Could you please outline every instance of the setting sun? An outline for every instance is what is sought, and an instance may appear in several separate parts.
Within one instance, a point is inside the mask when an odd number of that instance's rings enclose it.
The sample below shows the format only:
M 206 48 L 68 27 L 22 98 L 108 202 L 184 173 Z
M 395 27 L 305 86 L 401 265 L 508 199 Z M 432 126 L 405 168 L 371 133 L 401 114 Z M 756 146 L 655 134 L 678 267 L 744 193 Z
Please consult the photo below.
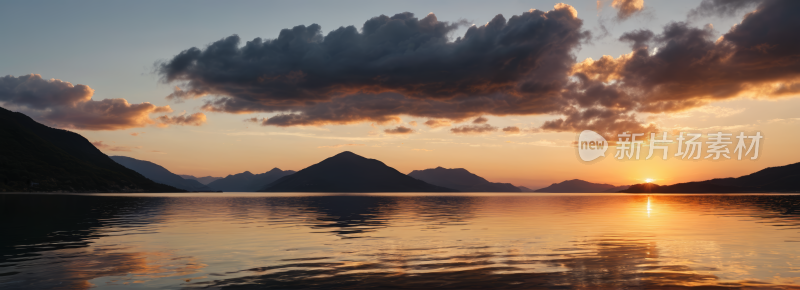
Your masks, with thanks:
M 646 181 L 644 182 L 648 183 L 652 183 L 654 180 L 655 179 L 648 178 L 644 180 Z

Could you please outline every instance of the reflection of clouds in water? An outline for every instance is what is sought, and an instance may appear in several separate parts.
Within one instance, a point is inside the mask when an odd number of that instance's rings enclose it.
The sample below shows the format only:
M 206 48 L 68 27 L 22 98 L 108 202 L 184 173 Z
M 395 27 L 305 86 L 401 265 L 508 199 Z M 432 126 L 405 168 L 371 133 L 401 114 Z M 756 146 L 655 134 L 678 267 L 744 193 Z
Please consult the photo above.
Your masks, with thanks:
M 0 273 L 19 272 L 0 277 L 0 288 L 7 289 L 10 281 L 37 282 L 47 287 L 55 280 L 78 288 L 94 284 L 100 287 L 142 281 L 145 286 L 165 285 L 303 289 L 311 287 L 324 288 L 556 288 L 571 284 L 576 288 L 658 288 L 666 285 L 695 286 L 765 287 L 754 279 L 774 283 L 794 283 L 796 267 L 785 263 L 798 260 L 797 249 L 774 237 L 798 240 L 799 213 L 786 213 L 799 199 L 792 196 L 621 196 L 460 196 L 454 195 L 364 196 L 207 196 L 174 198 L 78 197 L 37 197 L 22 203 L 0 197 L 1 217 L 12 214 L 19 225 L 2 224 L 4 232 L 16 233 L 11 239 L 0 239 L 1 260 L 11 267 L 0 268 Z M 44 212 L 36 204 L 45 201 Z
M 432 248 L 422 247 L 405 249 L 392 247 L 377 250 L 379 258 L 368 262 L 291 261 L 282 265 L 254 268 L 225 274 L 241 277 L 191 284 L 196 287 L 251 289 L 304 289 L 312 285 L 316 288 L 344 287 L 350 289 L 391 288 L 418 288 L 463 289 L 468 288 L 523 289 L 532 287 L 602 289 L 643 288 L 651 289 L 692 287 L 718 285 L 718 278 L 684 265 L 666 264 L 659 261 L 659 249 L 652 237 L 626 238 L 619 236 L 607 236 L 576 242 L 569 248 L 554 249 L 548 254 L 528 254 L 514 245 L 509 247 L 471 246 L 466 247 Z M 765 285 L 747 281 L 727 283 L 729 287 L 761 286 Z M 330 257 L 320 258 L 330 261 Z
M 22 275 L 16 275 L 13 280 L 4 283 L 3 289 L 87 289 L 97 286 L 124 285 L 135 283 L 142 283 L 168 277 L 188 277 L 181 280 L 204 277 L 192 274 L 198 273 L 206 265 L 199 262 L 194 257 L 178 257 L 174 253 L 158 252 L 117 252 L 107 249 L 88 247 L 90 248 L 66 249 L 57 252 L 47 252 L 38 257 L 36 262 L 27 263 L 23 262 L 18 268 L 36 267 L 37 272 L 29 272 Z

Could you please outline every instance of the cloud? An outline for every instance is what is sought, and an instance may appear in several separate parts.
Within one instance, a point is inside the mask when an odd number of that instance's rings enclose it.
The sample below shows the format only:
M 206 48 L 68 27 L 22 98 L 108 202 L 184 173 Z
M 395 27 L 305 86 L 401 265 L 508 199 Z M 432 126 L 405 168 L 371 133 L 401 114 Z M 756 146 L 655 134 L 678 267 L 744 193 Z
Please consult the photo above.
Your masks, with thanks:
M 262 125 L 287 126 L 346 124 L 361 122 L 395 122 L 402 115 L 435 119 L 463 119 L 482 114 L 501 115 L 543 114 L 559 110 L 564 105 L 559 95 L 563 86 L 567 84 L 576 49 L 591 35 L 582 29 L 583 22 L 571 6 L 560 3 L 551 11 L 533 10 L 507 18 L 499 14 L 485 25 L 470 27 L 453 41 L 450 35 L 465 23 L 440 22 L 433 13 L 419 18 L 408 12 L 389 16 L 382 15 L 369 19 L 359 28 L 352 26 L 337 28 L 324 35 L 319 25 L 298 26 L 282 30 L 276 39 L 254 39 L 244 43 L 235 35 L 217 41 L 204 48 L 190 48 L 158 66 L 158 72 L 165 82 L 177 84 L 179 88 L 169 98 L 175 100 L 206 96 L 203 110 L 238 114 L 258 112 L 280 113 L 265 120 Z
M 414 132 L 413 130 L 404 126 L 396 126 L 398 127 L 391 129 L 387 129 L 383 131 L 387 134 L 409 134 Z
M 644 0 L 613 0 L 611 6 L 618 9 L 617 18 L 621 20 L 627 19 L 636 13 L 641 11 L 644 7 Z
M 414 148 L 416 149 L 411 149 L 415 151 L 419 151 L 430 152 L 435 150 L 427 149 L 422 149 Z
M 155 123 L 149 114 L 173 112 L 169 106 L 157 106 L 147 102 L 136 104 L 130 104 L 124 99 L 105 99 L 98 101 L 91 99 L 95 91 L 86 85 L 73 85 L 68 82 L 56 79 L 45 80 L 39 74 L 30 74 L 17 77 L 9 75 L 0 78 L 0 100 L 4 105 L 17 108 L 38 121 L 56 127 L 70 129 L 97 130 L 119 130 L 147 126 Z
M 477 118 L 472 121 L 473 124 L 482 124 L 488 122 L 488 119 L 482 116 Z
M 695 28 L 684 22 L 673 22 L 665 26 L 660 34 L 640 30 L 625 34 L 620 40 L 631 42 L 632 52 L 616 58 L 605 56 L 597 61 L 589 59 L 575 65 L 573 75 L 576 81 L 567 85 L 563 97 L 570 100 L 571 106 L 564 108 L 562 112 L 567 118 L 546 122 L 542 128 L 548 130 L 563 131 L 590 130 L 647 130 L 651 126 L 635 120 L 635 113 L 664 113 L 679 112 L 703 106 L 716 101 L 740 97 L 773 98 L 796 95 L 793 89 L 800 83 L 800 40 L 793 36 L 800 25 L 800 18 L 794 17 L 800 10 L 800 2 L 790 1 L 763 1 L 754 12 L 747 14 L 740 23 L 719 38 L 713 39 L 714 32 L 711 27 Z M 651 50 L 651 45 L 657 46 Z
M 688 18 L 695 18 L 713 16 L 723 17 L 726 16 L 733 16 L 738 12 L 742 10 L 751 9 L 763 1 L 761 0 L 703 0 L 698 7 L 691 10 L 688 14 Z
M 499 129 L 488 124 L 483 124 L 481 125 L 464 125 L 450 129 L 451 132 L 457 134 L 480 134 L 493 132 Z
M 91 142 L 95 147 L 103 151 L 127 152 L 133 151 L 132 150 L 132 148 L 127 146 L 115 146 L 103 143 L 103 141 L 94 141 L 96 142 Z M 140 149 L 141 147 L 142 146 L 138 146 L 134 148 L 136 148 Z
M 515 126 L 509 126 L 502 129 L 503 132 L 509 134 L 519 134 L 521 131 L 519 127 Z
M 411 127 L 412 126 L 416 127 L 418 124 L 416 121 L 412 121 L 408 123 Z
M 432 128 L 436 128 L 441 127 L 451 126 L 452 124 L 449 120 L 435 119 L 430 119 L 423 123 L 426 125 Z
M 315 24 L 282 30 L 276 39 L 254 39 L 243 44 L 236 34 L 201 48 L 189 48 L 156 68 L 164 82 L 175 84 L 180 88 L 169 98 L 177 100 L 202 97 L 205 111 L 236 113 L 277 113 L 271 117 L 253 120 L 267 126 L 298 126 L 359 123 L 401 123 L 400 116 L 428 119 L 424 124 L 432 128 L 448 126 L 479 116 L 535 115 L 544 114 L 563 116 L 544 123 L 540 129 L 547 131 L 578 131 L 590 129 L 606 134 L 617 134 L 619 130 L 648 130 L 655 127 L 635 117 L 641 114 L 677 113 L 704 106 L 717 101 L 740 97 L 773 98 L 800 95 L 800 40 L 794 36 L 800 24 L 800 2 L 766 0 L 718 39 L 712 26 L 694 27 L 686 22 L 671 22 L 658 31 L 636 30 L 623 34 L 618 40 L 630 43 L 631 51 L 618 57 L 605 56 L 576 63 L 575 56 L 582 42 L 592 39 L 573 8 L 562 3 L 549 11 L 533 10 L 507 18 L 500 14 L 487 24 L 469 27 L 463 35 L 452 35 L 463 23 L 440 22 L 433 13 L 419 19 L 410 13 L 373 17 L 360 26 L 341 27 L 326 34 Z M 643 11 L 643 1 L 614 1 L 610 4 L 619 10 L 618 17 L 625 18 Z M 704 0 L 698 11 L 728 11 L 749 5 Z M 474 126 L 462 126 L 452 132 L 474 132 Z
M 589 109 L 582 111 L 574 110 L 566 115 L 566 118 L 561 118 L 545 122 L 541 128 L 543 131 L 568 132 L 579 132 L 585 130 L 592 130 L 608 137 L 624 132 L 633 132 L 640 133 L 657 131 L 653 124 L 646 125 L 636 119 L 635 115 L 630 115 L 620 112 L 602 109 Z
M 201 113 L 196 113 L 188 115 L 182 114 L 182 115 L 170 117 L 165 115 L 158 117 L 158 122 L 159 120 L 161 126 L 176 125 L 183 125 L 200 126 L 206 122 L 206 118 L 205 114 Z
M 134 136 L 139 136 L 141 134 L 147 133 L 145 132 L 134 132 L 129 135 Z
M 318 148 L 338 148 L 348 146 L 366 146 L 363 144 L 338 144 L 336 145 L 330 145 L 322 146 L 318 146 Z

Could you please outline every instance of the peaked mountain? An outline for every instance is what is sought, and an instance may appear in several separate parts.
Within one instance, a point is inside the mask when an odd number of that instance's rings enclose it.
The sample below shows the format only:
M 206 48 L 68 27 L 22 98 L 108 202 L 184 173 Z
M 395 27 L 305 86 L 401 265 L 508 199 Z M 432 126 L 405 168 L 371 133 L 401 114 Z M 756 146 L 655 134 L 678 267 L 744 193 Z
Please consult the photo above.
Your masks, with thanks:
M 255 192 L 261 190 L 267 185 L 285 176 L 295 173 L 295 171 L 289 170 L 284 171 L 274 167 L 272 170 L 261 174 L 253 174 L 248 171 L 233 175 L 229 175 L 226 177 L 212 182 L 207 185 L 210 189 L 227 192 Z
M 576 179 L 572 179 L 574 180 L 569 180 L 558 183 L 554 183 L 547 187 L 535 190 L 533 192 L 560 193 L 598 193 L 605 192 L 614 188 L 614 185 L 593 183 L 582 180 Z
M 0 191 L 9 191 L 114 192 L 178 192 L 183 190 L 151 181 L 140 174 L 117 163 L 101 152 L 85 138 L 77 133 L 49 127 L 39 123 L 24 114 L 0 108 L 0 171 Z
M 145 177 L 159 183 L 164 184 L 188 191 L 211 191 L 211 189 L 195 180 L 187 180 L 171 172 L 165 168 L 157 164 L 148 161 L 140 160 L 124 156 L 110 156 L 111 159 L 127 168 L 135 171 L 141 174 Z
M 454 189 L 465 192 L 521 192 L 521 189 L 508 183 L 494 183 L 489 181 L 462 168 L 454 168 L 450 169 L 439 167 L 433 169 L 415 170 L 407 175 L 437 186 Z
M 696 182 L 680 183 L 672 185 L 662 186 L 650 183 L 632 185 L 629 189 L 622 191 L 629 193 L 747 193 L 770 192 L 800 192 L 800 163 L 796 163 L 788 165 L 767 168 L 754 173 L 736 178 L 722 178 Z
M 430 184 L 401 173 L 395 169 L 386 165 L 380 161 L 363 157 L 348 151 L 345 151 L 299 171 L 294 174 L 284 177 L 265 187 L 262 191 L 273 192 L 451 192 L 455 190 Z
M 195 180 L 204 185 L 206 185 L 210 183 L 219 179 L 221 179 L 224 177 L 214 177 L 210 176 L 200 177 L 196 177 L 192 175 L 178 175 L 181 177 L 185 179 Z

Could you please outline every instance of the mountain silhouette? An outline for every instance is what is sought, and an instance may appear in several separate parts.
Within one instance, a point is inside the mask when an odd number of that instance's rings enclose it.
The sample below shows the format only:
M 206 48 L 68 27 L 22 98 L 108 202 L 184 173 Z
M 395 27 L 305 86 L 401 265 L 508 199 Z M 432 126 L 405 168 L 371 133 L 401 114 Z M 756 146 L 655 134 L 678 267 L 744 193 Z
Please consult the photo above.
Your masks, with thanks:
M 519 188 L 521 192 L 532 192 L 535 191 L 527 187 L 523 186 L 518 186 L 518 188 Z
M 114 161 L 100 151 L 85 138 L 77 133 L 49 127 L 39 123 L 24 114 L 0 108 L 0 181 L 0 191 L 91 192 L 178 192 L 183 190 L 154 182 Z
M 547 187 L 535 190 L 533 192 L 560 193 L 598 193 L 605 192 L 608 190 L 614 189 L 616 187 L 614 185 L 593 183 L 578 179 L 569 180 L 559 183 L 554 183 Z
M 261 174 L 253 174 L 248 171 L 241 173 L 227 176 L 227 177 L 213 181 L 207 185 L 210 189 L 227 192 L 255 192 L 264 188 L 269 184 L 277 180 L 282 177 L 295 173 L 295 171 L 289 170 L 284 171 L 274 167 L 272 170 Z
M 145 177 L 159 183 L 164 184 L 188 191 L 211 191 L 211 189 L 195 180 L 191 180 L 185 179 L 171 172 L 165 168 L 157 164 L 148 161 L 140 160 L 124 156 L 110 156 L 111 159 L 127 168 L 135 171 L 141 174 Z
M 454 168 L 450 169 L 438 167 L 433 169 L 415 170 L 407 175 L 434 185 L 466 192 L 521 192 L 521 189 L 508 183 L 494 183 L 489 181 L 462 168 Z
M 274 192 L 451 192 L 456 190 L 432 185 L 404 174 L 378 160 L 365 158 L 349 151 L 345 151 L 299 171 L 294 174 L 283 177 L 268 185 L 261 191 Z
M 682 183 L 671 185 L 662 186 L 648 183 L 632 185 L 629 189 L 622 191 L 629 193 L 748 193 L 771 192 L 800 192 L 800 163 L 796 163 L 788 165 L 767 168 L 754 173 L 736 178 L 722 178 L 703 181 Z
M 615 193 L 620 192 L 629 188 L 630 188 L 630 185 L 622 185 L 624 186 L 619 186 L 608 189 L 602 192 L 609 193 Z
M 181 177 L 185 179 L 195 180 L 204 185 L 206 185 L 210 183 L 219 179 L 221 179 L 224 177 L 214 177 L 210 176 L 200 177 L 196 177 L 192 175 L 178 175 Z

